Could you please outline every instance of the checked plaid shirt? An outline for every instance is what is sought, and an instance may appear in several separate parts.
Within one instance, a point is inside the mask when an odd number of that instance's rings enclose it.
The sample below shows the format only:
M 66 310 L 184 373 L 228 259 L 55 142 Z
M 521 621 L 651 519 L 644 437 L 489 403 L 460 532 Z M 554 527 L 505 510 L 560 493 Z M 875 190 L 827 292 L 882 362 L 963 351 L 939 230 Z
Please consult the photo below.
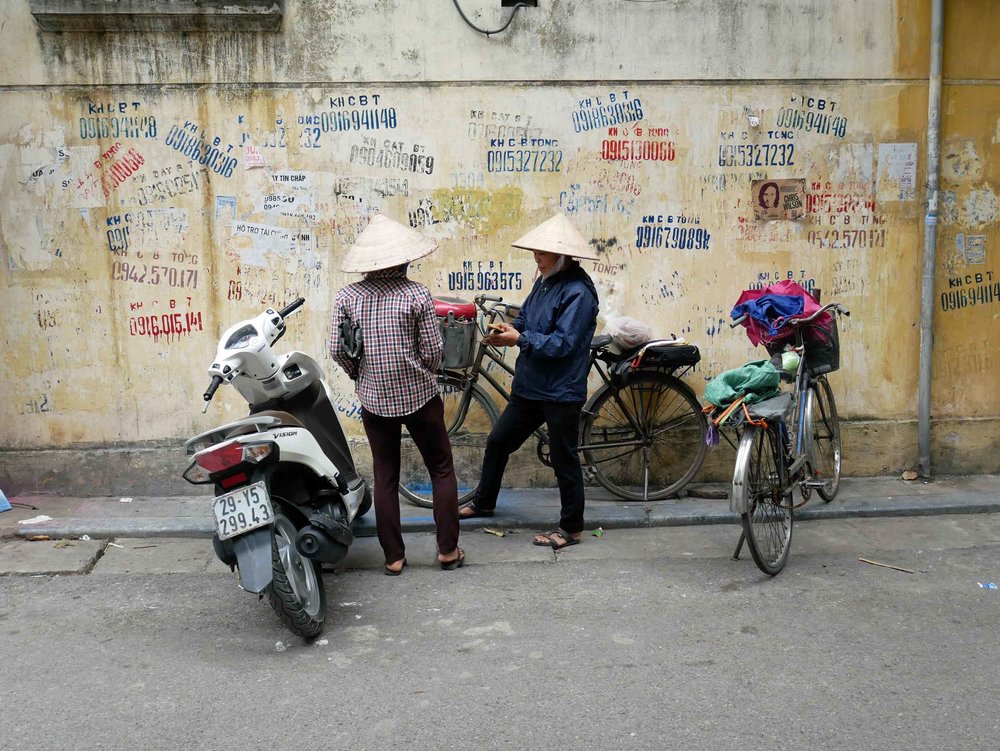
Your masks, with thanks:
M 432 298 L 427 288 L 407 278 L 404 266 L 367 273 L 363 280 L 349 285 L 339 291 L 335 297 L 330 351 L 334 359 L 356 383 L 357 394 L 363 408 L 373 414 L 385 417 L 399 417 L 414 413 L 440 392 L 435 374 L 440 364 L 443 350 L 442 336 L 434 311 Z M 360 327 L 364 343 L 360 366 L 347 358 L 340 341 L 339 327 L 345 313 Z

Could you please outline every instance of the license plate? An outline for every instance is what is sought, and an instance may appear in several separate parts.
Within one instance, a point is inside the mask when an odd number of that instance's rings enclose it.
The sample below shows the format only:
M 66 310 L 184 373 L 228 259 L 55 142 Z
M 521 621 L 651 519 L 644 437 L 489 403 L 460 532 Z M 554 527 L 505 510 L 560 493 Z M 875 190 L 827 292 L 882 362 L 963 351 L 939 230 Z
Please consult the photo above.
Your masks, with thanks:
M 273 519 L 273 511 L 270 499 L 264 482 L 258 482 L 217 497 L 212 501 L 219 540 L 224 540 L 272 523 Z

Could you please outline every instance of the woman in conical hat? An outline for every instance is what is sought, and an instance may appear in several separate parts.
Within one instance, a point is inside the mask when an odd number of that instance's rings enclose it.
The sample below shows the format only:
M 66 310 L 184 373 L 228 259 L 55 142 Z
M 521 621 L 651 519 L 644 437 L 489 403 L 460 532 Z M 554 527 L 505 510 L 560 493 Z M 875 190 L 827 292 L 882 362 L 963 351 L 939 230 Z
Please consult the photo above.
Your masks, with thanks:
M 374 501 L 378 537 L 385 555 L 385 574 L 400 575 L 406 563 L 398 497 L 401 429 L 404 424 L 419 446 L 432 481 L 439 564 L 445 569 L 459 568 L 464 563 L 464 553 L 458 546 L 457 484 L 436 376 L 444 347 L 428 288 L 406 277 L 408 263 L 433 253 L 438 244 L 409 228 L 382 215 L 375 215 L 344 257 L 340 270 L 365 274 L 363 280 L 344 287 L 335 297 L 330 351 L 334 359 L 356 383 L 356 392 L 362 407 L 362 420 L 373 455 Z M 344 318 L 360 329 L 363 346 L 360 353 L 349 351 L 340 335 Z
M 519 347 L 509 403 L 487 440 L 480 485 L 473 503 L 459 511 L 462 517 L 493 516 L 508 457 L 544 422 L 549 429 L 551 462 L 559 486 L 561 509 L 558 529 L 535 537 L 533 543 L 558 549 L 579 543 L 584 525 L 584 492 L 583 475 L 577 450 L 580 413 L 586 399 L 589 364 L 589 347 L 595 332 L 599 303 L 594 283 L 575 258 L 595 260 L 599 257 L 561 212 L 524 235 L 511 245 L 533 252 L 539 275 L 513 325 L 502 324 L 502 330 L 483 339 L 488 344 Z

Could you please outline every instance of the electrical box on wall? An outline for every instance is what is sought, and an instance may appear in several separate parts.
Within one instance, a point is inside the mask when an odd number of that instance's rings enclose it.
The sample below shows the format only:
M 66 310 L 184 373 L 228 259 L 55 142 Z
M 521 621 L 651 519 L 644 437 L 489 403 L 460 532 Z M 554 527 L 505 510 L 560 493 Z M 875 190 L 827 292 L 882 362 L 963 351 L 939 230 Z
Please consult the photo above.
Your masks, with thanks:
M 532 7 L 537 7 L 537 0 L 501 0 L 501 7 L 513 7 L 517 5 L 520 5 Z

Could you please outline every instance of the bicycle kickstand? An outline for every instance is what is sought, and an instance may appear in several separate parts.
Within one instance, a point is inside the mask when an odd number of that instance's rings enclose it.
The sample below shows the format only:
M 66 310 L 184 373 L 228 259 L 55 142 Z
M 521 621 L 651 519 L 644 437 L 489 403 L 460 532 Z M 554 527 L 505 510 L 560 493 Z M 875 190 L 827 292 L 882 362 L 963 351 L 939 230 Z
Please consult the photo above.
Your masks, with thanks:
M 733 560 L 738 560 L 743 546 L 745 541 L 745 532 L 742 532 L 737 546 L 735 551 L 733 555 Z

